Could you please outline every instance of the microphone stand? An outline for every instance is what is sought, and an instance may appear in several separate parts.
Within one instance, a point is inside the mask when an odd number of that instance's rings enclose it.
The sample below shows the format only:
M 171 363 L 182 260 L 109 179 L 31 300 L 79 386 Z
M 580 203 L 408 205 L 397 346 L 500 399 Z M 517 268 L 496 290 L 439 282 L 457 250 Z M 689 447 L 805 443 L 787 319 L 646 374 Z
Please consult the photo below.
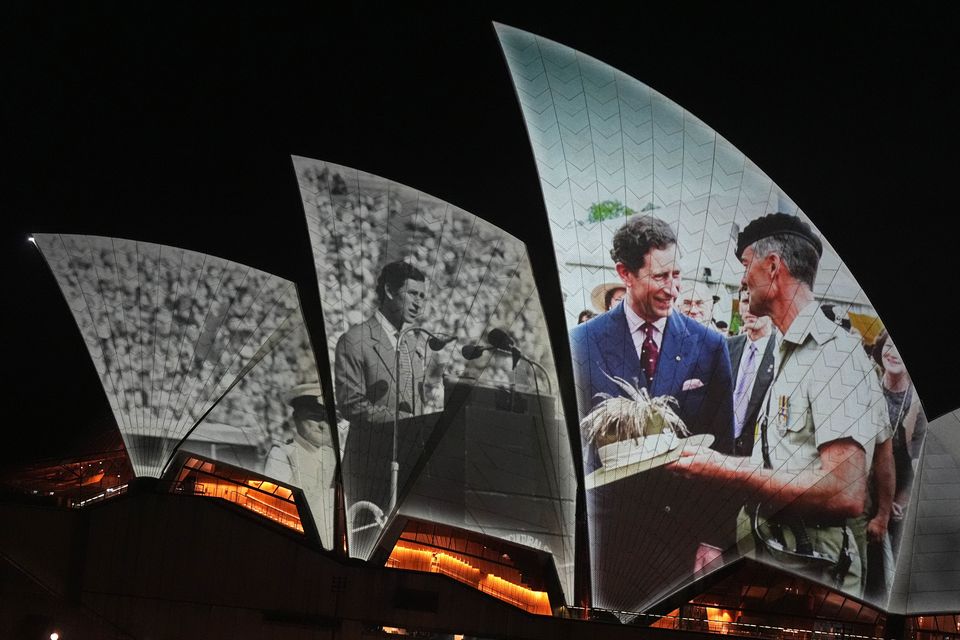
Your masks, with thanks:
M 548 394 L 552 394 L 552 384 L 548 372 L 540 363 L 525 356 L 515 346 L 511 349 L 504 349 L 499 347 L 495 347 L 496 351 L 509 354 L 515 359 L 515 362 L 523 361 L 529 364 L 534 373 L 535 384 L 538 386 L 537 380 L 538 376 L 537 371 L 541 371 L 548 384 Z M 516 365 L 515 363 L 513 368 L 514 376 L 514 386 L 516 379 Z
M 400 414 L 400 369 L 401 345 L 406 335 L 411 332 L 427 334 L 439 347 L 433 350 L 439 350 L 454 340 L 456 336 L 450 336 L 443 334 L 438 335 L 422 327 L 411 326 L 400 331 L 395 347 L 394 375 L 397 385 L 397 392 L 395 396 L 392 449 L 392 457 L 390 469 L 390 498 L 386 513 L 391 513 L 396 505 L 398 495 L 399 465 L 398 438 Z M 416 383 L 412 360 L 410 360 L 413 387 L 412 391 L 413 395 L 412 402 L 416 402 Z M 407 353 L 408 360 L 411 354 Z M 435 345 L 431 344 L 431 349 Z
M 548 394 L 552 396 L 552 383 L 546 369 L 538 362 L 521 355 L 520 359 L 528 363 L 534 371 L 534 376 L 535 384 L 538 377 L 537 370 L 543 373 L 543 375 L 548 384 Z

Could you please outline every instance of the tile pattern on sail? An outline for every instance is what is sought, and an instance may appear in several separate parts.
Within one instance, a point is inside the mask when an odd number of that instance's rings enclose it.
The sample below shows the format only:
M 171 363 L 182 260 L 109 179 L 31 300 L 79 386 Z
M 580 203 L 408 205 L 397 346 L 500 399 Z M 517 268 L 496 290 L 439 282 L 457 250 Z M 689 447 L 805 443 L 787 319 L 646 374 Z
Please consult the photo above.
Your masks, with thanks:
M 564 577 L 566 589 L 572 584 L 574 480 L 568 440 L 557 400 L 552 353 L 525 245 L 496 227 L 471 214 L 420 191 L 351 168 L 295 156 L 294 161 L 312 246 L 344 443 L 344 478 L 352 555 L 365 558 L 373 552 L 378 537 L 398 512 L 550 548 Z M 440 335 L 456 336 L 456 342 L 435 352 L 426 346 L 426 335 L 417 335 L 415 351 L 423 362 L 424 405 L 415 411 L 425 417 L 403 421 L 399 435 L 399 479 L 394 496 L 399 508 L 390 513 L 389 469 L 392 457 L 393 406 L 383 397 L 373 402 L 388 419 L 371 430 L 360 417 L 351 426 L 340 393 L 348 388 L 342 359 L 346 357 L 345 334 L 374 317 L 378 309 L 377 278 L 384 266 L 401 259 L 424 273 L 426 297 L 415 324 Z M 538 414 L 533 433 L 537 449 L 510 452 L 495 441 L 496 424 L 476 424 L 466 442 L 445 417 L 441 431 L 434 428 L 445 407 L 449 415 L 455 402 L 469 404 L 474 418 L 478 404 L 493 403 L 499 387 L 516 389 L 542 402 L 543 408 L 528 405 L 526 415 Z M 508 522 L 477 501 L 463 500 L 511 477 L 511 473 L 534 478 L 522 486 L 547 491 L 533 512 Z M 396 336 L 383 334 L 383 344 L 371 345 L 369 333 L 351 349 L 366 352 L 367 384 L 393 385 Z M 463 345 L 484 344 L 491 329 L 502 329 L 513 337 L 524 356 L 543 365 L 549 380 L 522 361 L 514 370 L 510 356 L 489 351 L 470 361 L 461 352 Z M 443 475 L 435 460 L 458 436 L 461 465 L 456 478 Z M 442 484 L 458 495 L 459 506 L 443 505 L 428 494 Z M 360 394 L 375 395 L 368 387 Z
M 508 26 L 496 25 L 532 145 L 557 261 L 567 323 L 573 329 L 582 309 L 592 309 L 591 293 L 602 284 L 619 282 L 610 254 L 612 237 L 629 216 L 651 216 L 665 221 L 676 233 L 684 291 L 696 282 L 715 297 L 714 318 L 734 323 L 743 268 L 734 253 L 738 231 L 762 215 L 779 212 L 800 218 L 817 231 L 805 214 L 759 167 L 705 123 L 655 90 L 606 64 L 563 45 Z M 676 551 L 684 538 L 707 541 L 711 531 L 734 527 L 739 504 L 733 487 L 682 481 L 666 471 L 645 475 L 642 494 L 622 496 L 615 491 L 588 491 L 594 606 L 630 611 L 642 610 L 739 554 L 736 543 L 725 547 L 722 559 L 700 566 L 702 558 Z M 817 301 L 835 316 L 838 325 L 821 339 L 837 338 L 816 363 L 787 372 L 779 382 L 810 394 L 818 422 L 828 420 L 860 430 L 882 429 L 884 402 L 877 385 L 868 379 L 878 374 L 864 356 L 859 339 L 869 348 L 882 326 L 863 291 L 826 239 L 813 291 Z M 646 536 L 620 531 L 605 518 L 644 509 Z M 774 473 L 800 473 L 800 458 L 775 461 Z M 629 337 L 608 350 L 621 350 L 620 360 L 636 347 Z M 623 553 L 599 548 L 601 538 L 624 545 Z M 875 442 L 868 434 L 865 455 L 870 458 Z M 588 366 L 574 351 L 573 368 Z M 592 388 L 577 389 L 581 398 L 592 396 Z
M 115 238 L 62 234 L 35 234 L 35 240 L 53 272 L 79 328 L 138 476 L 159 477 L 181 439 L 185 449 L 262 474 L 269 456 L 279 457 L 294 431 L 291 410 L 284 398 L 294 386 L 312 383 L 318 390 L 318 377 L 295 286 L 285 279 L 221 258 L 174 247 Z M 326 543 L 332 540 L 332 504 L 327 497 L 314 514 Z M 330 493 L 334 464 L 328 465 L 325 493 Z

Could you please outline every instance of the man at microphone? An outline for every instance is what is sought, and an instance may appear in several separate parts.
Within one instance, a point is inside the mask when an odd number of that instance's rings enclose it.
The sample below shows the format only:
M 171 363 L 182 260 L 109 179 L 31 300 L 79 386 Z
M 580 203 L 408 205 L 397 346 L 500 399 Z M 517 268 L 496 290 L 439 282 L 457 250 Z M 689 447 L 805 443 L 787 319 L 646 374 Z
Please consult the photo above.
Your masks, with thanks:
M 405 261 L 395 261 L 384 266 L 378 277 L 376 291 L 379 303 L 377 311 L 367 320 L 350 328 L 338 341 L 335 352 L 335 385 L 337 406 L 342 416 L 351 423 L 392 424 L 399 395 L 400 418 L 422 414 L 425 402 L 424 387 L 425 356 L 414 332 L 408 332 L 399 344 L 400 356 L 399 371 L 395 371 L 395 353 L 402 330 L 416 321 L 425 306 L 426 288 L 424 273 Z
M 423 414 L 425 401 L 424 386 L 425 348 L 417 331 L 403 331 L 415 323 L 425 307 L 426 286 L 424 273 L 405 261 L 395 261 L 383 266 L 377 281 L 378 309 L 369 319 L 348 329 L 338 341 L 335 351 L 335 399 L 340 416 L 349 422 L 343 453 L 343 473 L 351 554 L 365 559 L 373 550 L 383 519 L 392 503 L 392 466 L 399 465 L 400 473 L 410 472 L 410 465 L 404 462 L 409 454 L 410 429 L 416 426 L 406 424 L 399 426 L 403 419 Z M 399 427 L 399 451 L 394 452 L 394 431 Z

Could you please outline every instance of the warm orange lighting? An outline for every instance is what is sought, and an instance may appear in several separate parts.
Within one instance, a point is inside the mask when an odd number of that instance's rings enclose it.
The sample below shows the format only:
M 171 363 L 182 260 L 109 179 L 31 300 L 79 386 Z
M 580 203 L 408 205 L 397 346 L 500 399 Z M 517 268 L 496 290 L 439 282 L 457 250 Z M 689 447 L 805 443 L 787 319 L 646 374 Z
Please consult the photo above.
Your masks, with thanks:
M 677 622 L 680 616 L 680 609 L 675 609 L 675 610 L 663 616 L 650 626 L 661 628 L 666 628 L 673 629 L 677 628 Z
M 253 479 L 241 479 L 233 480 L 207 474 L 215 471 L 214 464 L 194 458 L 188 458 L 178 478 L 179 483 L 185 483 L 189 475 L 193 479 L 192 483 L 179 485 L 189 487 L 189 491 L 197 495 L 224 499 L 287 527 L 303 533 L 304 529 L 290 489 L 265 480 Z
M 711 607 L 706 607 L 708 624 L 708 628 L 711 633 L 729 634 L 729 626 L 733 619 L 729 612 L 722 609 Z
M 730 633 L 733 618 L 730 612 L 724 609 L 705 606 L 707 628 L 697 627 L 697 630 L 724 635 Z M 695 624 L 703 624 L 703 618 L 695 619 L 683 617 L 680 609 L 676 609 L 670 613 L 660 618 L 650 626 L 671 629 L 684 628 L 684 623 Z
M 219 482 L 215 480 L 196 484 L 196 492 L 206 496 L 224 499 L 297 531 L 303 532 L 303 528 L 295 505 L 266 493 L 262 493 L 256 490 L 250 491 L 246 486 L 223 482 Z
M 387 567 L 444 574 L 448 576 L 529 612 L 541 615 L 552 615 L 548 594 L 541 591 L 535 591 L 525 586 L 492 574 L 485 574 L 465 560 L 440 551 L 414 547 L 401 542 L 396 545 L 387 562 Z
M 80 483 L 82 487 L 83 486 L 93 485 L 101 483 L 104 478 L 105 474 L 104 470 L 99 470 L 99 472 L 95 474 L 82 479 Z
M 480 582 L 480 590 L 528 611 L 544 615 L 550 615 L 551 611 L 548 598 L 545 592 L 534 591 L 488 573 Z

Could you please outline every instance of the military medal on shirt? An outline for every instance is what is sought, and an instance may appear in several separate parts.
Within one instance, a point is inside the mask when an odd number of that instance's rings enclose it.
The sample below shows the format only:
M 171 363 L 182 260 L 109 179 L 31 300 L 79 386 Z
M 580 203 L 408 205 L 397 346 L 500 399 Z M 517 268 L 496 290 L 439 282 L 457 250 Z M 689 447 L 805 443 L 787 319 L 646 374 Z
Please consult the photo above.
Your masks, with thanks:
M 789 416 L 789 396 L 783 395 L 778 396 L 778 408 L 776 416 L 776 428 L 778 433 L 781 438 L 786 435 Z

